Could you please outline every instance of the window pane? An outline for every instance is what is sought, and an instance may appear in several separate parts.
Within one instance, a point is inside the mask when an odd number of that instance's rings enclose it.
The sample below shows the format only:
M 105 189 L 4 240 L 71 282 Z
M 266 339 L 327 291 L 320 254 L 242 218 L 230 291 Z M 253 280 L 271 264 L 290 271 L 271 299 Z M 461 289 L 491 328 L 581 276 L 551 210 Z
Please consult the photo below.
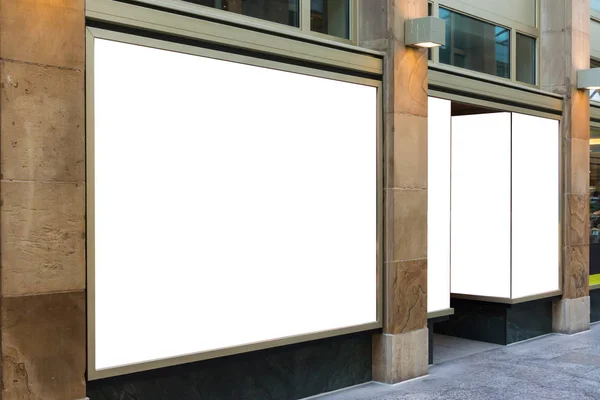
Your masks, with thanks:
M 349 21 L 350 13 L 350 4 L 349 0 L 311 0 L 311 30 L 313 31 L 349 39 L 350 33 L 350 25 Z
M 432 16 L 433 14 L 433 5 L 432 3 L 428 3 L 428 16 Z M 428 60 L 432 60 L 432 50 L 430 49 L 428 49 Z
M 591 0 L 591 7 L 592 9 L 597 11 L 600 12 L 600 0 Z
M 600 90 L 596 89 L 598 90 L 590 90 L 590 99 L 591 101 L 600 102 Z M 593 68 L 600 68 L 600 61 L 592 59 L 590 62 L 590 67 Z
M 600 283 L 600 130 L 592 128 L 590 134 L 590 181 L 589 185 L 590 195 L 590 251 L 590 261 L 589 259 L 590 269 L 589 273 L 591 284 Z
M 510 33 L 508 29 L 490 24 L 440 7 L 439 16 L 446 21 L 446 45 L 440 48 L 440 62 L 476 71 L 490 74 L 506 78 L 510 78 Z
M 517 34 L 516 49 L 516 64 L 517 74 L 516 79 L 521 82 L 532 84 L 536 84 L 536 39 L 522 34 Z
M 295 27 L 299 27 L 299 0 L 185 0 L 192 3 L 245 15 Z

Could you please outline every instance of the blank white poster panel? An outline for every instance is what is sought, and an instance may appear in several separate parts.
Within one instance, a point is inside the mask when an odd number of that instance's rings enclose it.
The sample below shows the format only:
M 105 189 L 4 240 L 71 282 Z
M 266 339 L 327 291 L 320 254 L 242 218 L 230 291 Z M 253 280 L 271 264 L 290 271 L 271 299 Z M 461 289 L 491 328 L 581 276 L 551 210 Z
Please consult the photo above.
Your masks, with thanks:
M 95 357 L 98 370 L 376 322 L 376 161 L 377 89 L 372 87 L 99 39 L 95 40 L 94 60 L 95 168 Z
M 510 113 L 491 113 L 485 114 L 452 117 L 451 206 L 451 293 L 481 296 L 510 298 L 510 182 L 511 120 Z
M 518 298 L 559 290 L 559 161 L 560 157 L 559 144 L 559 121 L 518 114 L 513 114 L 512 127 L 512 298 Z
M 428 284 L 427 309 L 429 313 L 450 308 L 450 159 L 451 101 L 429 97 L 428 102 L 428 227 L 428 245 Z

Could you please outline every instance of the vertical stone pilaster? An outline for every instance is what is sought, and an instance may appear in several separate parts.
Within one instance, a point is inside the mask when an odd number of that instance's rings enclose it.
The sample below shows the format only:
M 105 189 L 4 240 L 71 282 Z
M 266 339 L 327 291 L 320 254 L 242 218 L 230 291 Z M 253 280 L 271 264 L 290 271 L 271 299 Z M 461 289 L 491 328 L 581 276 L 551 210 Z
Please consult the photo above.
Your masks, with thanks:
M 590 0 L 541 0 L 542 27 L 541 78 L 542 88 L 565 96 L 561 128 L 562 146 L 563 183 L 562 188 L 564 209 L 563 218 L 563 269 L 562 273 L 563 289 L 563 299 L 554 305 L 554 329 L 559 332 L 570 333 L 589 329 L 589 221 L 589 157 L 590 113 L 589 94 L 585 91 L 577 90 L 577 70 L 590 68 Z
M 0 181 L 1 319 L 1 354 L 2 399 L 80 399 L 85 397 L 85 363 L 86 357 L 85 318 L 85 216 L 84 109 L 84 92 L 85 28 L 83 0 L 52 2 L 36 0 L 0 0 Z
M 360 3 L 360 45 L 385 52 L 384 75 L 384 300 L 383 332 L 373 337 L 373 379 L 388 383 L 395 383 L 427 374 L 428 360 L 427 299 L 427 70 L 427 50 L 404 47 L 404 22 L 408 19 L 426 16 L 428 4 L 426 0 L 377 0 Z

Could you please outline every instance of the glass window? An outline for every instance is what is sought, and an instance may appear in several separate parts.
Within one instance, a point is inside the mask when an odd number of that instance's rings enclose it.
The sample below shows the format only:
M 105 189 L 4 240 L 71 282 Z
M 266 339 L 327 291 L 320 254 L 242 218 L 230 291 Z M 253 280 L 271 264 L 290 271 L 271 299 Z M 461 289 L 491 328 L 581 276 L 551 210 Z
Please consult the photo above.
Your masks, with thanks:
M 532 37 L 517 33 L 516 38 L 516 79 L 518 81 L 534 85 L 536 82 L 536 39 Z
M 590 99 L 591 101 L 600 102 L 600 90 L 596 89 L 597 90 L 590 90 Z M 593 68 L 600 68 L 600 61 L 592 59 L 590 62 L 590 67 Z
M 428 16 L 433 16 L 433 5 L 432 3 L 428 3 Z M 430 49 L 428 49 L 428 60 L 432 60 L 432 50 Z
M 590 194 L 590 260 L 590 269 L 589 273 L 590 277 L 590 284 L 600 284 L 600 130 L 592 128 L 590 134 L 590 182 L 589 186 Z
M 326 34 L 348 39 L 350 38 L 350 0 L 311 0 L 311 18 L 310 22 L 312 31 Z
M 290 26 L 299 27 L 299 0 L 186 0 L 188 2 L 232 12 Z
M 506 78 L 510 78 L 510 30 L 454 12 L 444 8 L 439 7 L 439 16 L 446 21 L 446 45 L 440 48 L 439 53 L 440 62 L 471 70 L 490 74 Z
M 591 8 L 596 11 L 600 12 L 600 0 L 591 0 Z

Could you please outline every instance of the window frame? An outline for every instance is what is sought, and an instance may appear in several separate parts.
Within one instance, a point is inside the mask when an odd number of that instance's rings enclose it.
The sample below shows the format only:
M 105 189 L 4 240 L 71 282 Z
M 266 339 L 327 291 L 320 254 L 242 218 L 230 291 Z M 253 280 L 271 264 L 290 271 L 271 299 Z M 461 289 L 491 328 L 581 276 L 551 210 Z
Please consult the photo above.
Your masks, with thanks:
M 311 0 L 299 0 L 299 27 L 292 26 L 232 12 L 192 3 L 184 0 L 131 0 L 135 4 L 140 4 L 148 6 L 157 6 L 164 9 L 182 12 L 196 16 L 213 20 L 262 30 L 271 33 L 302 38 L 311 37 L 317 39 L 321 39 L 354 45 L 358 42 L 358 34 L 357 30 L 358 22 L 358 0 L 347 0 L 350 2 L 349 19 L 349 39 L 331 35 L 311 31 L 311 23 L 310 19 L 311 11 Z
M 510 77 L 506 78 L 495 75 L 467 69 L 448 64 L 441 63 L 439 56 L 439 47 L 431 49 L 431 58 L 429 63 L 438 67 L 443 66 L 443 68 L 458 71 L 472 75 L 479 76 L 486 79 L 490 79 L 502 82 L 508 82 L 532 88 L 539 88 L 541 48 L 540 41 L 540 0 L 535 0 L 535 27 L 530 26 L 477 8 L 464 3 L 459 0 L 432 0 L 428 2 L 431 6 L 432 10 L 432 16 L 439 18 L 439 11 L 440 7 L 467 17 L 503 28 L 508 29 L 510 33 Z M 535 39 L 535 69 L 534 73 L 535 77 L 535 84 L 530 84 L 516 80 L 517 70 L 517 34 L 525 35 L 531 38 Z

